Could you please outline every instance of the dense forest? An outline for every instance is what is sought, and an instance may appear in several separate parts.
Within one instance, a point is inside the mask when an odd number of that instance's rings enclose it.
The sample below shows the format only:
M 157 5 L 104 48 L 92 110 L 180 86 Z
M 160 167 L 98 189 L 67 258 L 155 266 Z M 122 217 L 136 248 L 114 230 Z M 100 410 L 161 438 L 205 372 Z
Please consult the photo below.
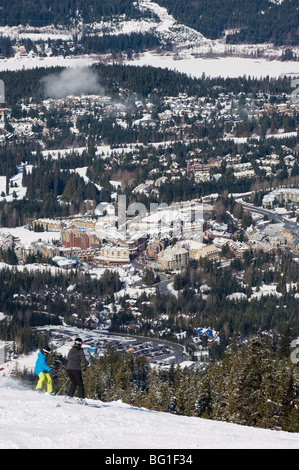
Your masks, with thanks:
M 87 2 L 80 0 L 70 0 L 62 2 L 55 0 L 18 0 L 14 1 L 13 10 L 9 1 L 3 0 L 1 4 L 0 22 L 1 26 L 9 25 L 10 26 L 22 24 L 23 25 L 27 24 L 35 27 L 53 24 L 58 25 L 70 25 L 74 21 L 80 21 L 81 19 L 86 23 L 92 23 L 96 21 L 100 21 L 104 18 L 109 19 L 119 15 L 125 15 L 129 18 L 137 18 L 141 16 L 140 12 L 135 6 L 133 0 L 122 0 L 121 2 L 114 0 L 108 2 L 103 0 L 90 0 Z M 142 13 L 143 17 L 147 13 Z
M 297 45 L 299 41 L 298 27 L 299 21 L 299 14 L 296 0 L 285 0 L 281 2 L 272 2 L 269 0 L 252 0 L 249 2 L 245 0 L 193 0 L 182 2 L 179 0 L 156 0 L 160 5 L 166 7 L 169 12 L 180 22 L 199 31 L 208 38 L 213 39 L 220 38 L 225 30 L 234 29 L 238 31 L 228 35 L 226 39 L 227 43 L 255 43 L 271 42 L 277 45 L 287 44 L 290 45 Z
M 85 53 L 111 53 L 115 54 L 118 52 L 127 52 L 129 58 L 134 54 L 159 46 L 161 43 L 157 37 L 149 33 L 134 33 L 134 32 L 128 35 L 124 34 L 119 34 L 115 36 L 106 34 L 102 36 L 94 35 L 84 35 L 81 40 L 80 43 Z
M 255 43 L 272 42 L 278 45 L 284 44 L 291 45 L 297 45 L 299 40 L 298 31 L 299 18 L 296 0 L 285 0 L 281 2 L 275 2 L 268 0 L 253 0 L 249 2 L 245 0 L 190 0 L 183 2 L 179 0 L 158 0 L 159 5 L 163 6 L 179 21 L 199 31 L 208 38 L 215 39 L 221 37 L 224 30 L 231 29 L 237 30 L 233 33 L 228 35 L 226 39 L 228 43 Z M 0 21 L 1 26 L 25 24 L 38 27 L 51 24 L 60 25 L 69 25 L 82 20 L 86 23 L 91 23 L 105 19 L 111 19 L 116 16 L 124 15 L 128 18 L 138 18 L 153 14 L 146 10 L 140 11 L 133 0 L 127 0 L 120 2 L 114 1 L 92 0 L 87 3 L 80 0 L 70 0 L 66 2 L 43 0 L 16 0 L 12 11 L 11 4 L 8 0 L 3 0 L 1 4 Z

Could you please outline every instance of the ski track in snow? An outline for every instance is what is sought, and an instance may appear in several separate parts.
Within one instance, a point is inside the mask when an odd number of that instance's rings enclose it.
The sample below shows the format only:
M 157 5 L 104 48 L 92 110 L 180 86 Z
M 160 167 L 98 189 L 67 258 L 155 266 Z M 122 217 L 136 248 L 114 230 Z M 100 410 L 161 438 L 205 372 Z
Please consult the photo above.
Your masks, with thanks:
M 0 449 L 195 449 L 294 449 L 299 447 L 299 435 L 280 431 L 266 430 L 192 417 L 179 416 L 137 408 L 118 401 L 108 403 L 100 402 L 102 406 L 97 408 L 74 404 L 67 404 L 61 396 L 54 397 L 23 388 L 18 381 L 3 376 L 0 381 Z M 91 403 L 99 403 L 98 401 L 87 400 Z

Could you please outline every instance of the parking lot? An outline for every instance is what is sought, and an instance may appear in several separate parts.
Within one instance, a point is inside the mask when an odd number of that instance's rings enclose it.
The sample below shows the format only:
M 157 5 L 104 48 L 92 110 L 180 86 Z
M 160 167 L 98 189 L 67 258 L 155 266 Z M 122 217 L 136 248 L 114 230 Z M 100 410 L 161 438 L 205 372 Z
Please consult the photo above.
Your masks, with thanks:
M 79 335 L 83 341 L 83 349 L 87 357 L 91 357 L 98 358 L 106 352 L 109 345 L 113 347 L 118 351 L 127 355 L 131 355 L 135 357 L 142 356 L 146 357 L 152 365 L 161 366 L 168 366 L 172 363 L 178 364 L 186 360 L 186 356 L 183 351 L 185 350 L 181 345 L 164 341 L 142 337 L 135 338 L 127 335 L 115 334 L 93 330 L 84 330 L 75 328 L 61 327 L 50 327 L 40 329 L 49 335 L 52 347 L 58 352 L 65 353 L 71 348 L 74 340 Z
M 144 342 L 145 343 L 139 342 L 135 342 L 127 344 L 117 341 L 114 345 L 118 351 L 122 351 L 126 354 L 131 354 L 134 356 L 144 356 L 148 358 L 151 362 L 155 363 L 154 358 L 160 359 L 165 358 L 172 354 L 171 349 L 163 344 L 155 345 L 150 341 Z

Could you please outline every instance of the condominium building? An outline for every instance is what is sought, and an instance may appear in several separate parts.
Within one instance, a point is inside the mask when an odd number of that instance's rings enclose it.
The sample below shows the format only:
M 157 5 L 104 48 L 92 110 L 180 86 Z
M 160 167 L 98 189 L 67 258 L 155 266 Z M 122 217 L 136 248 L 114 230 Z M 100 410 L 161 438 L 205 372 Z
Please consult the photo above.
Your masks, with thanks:
M 116 264 L 129 263 L 130 261 L 130 251 L 128 246 L 122 246 L 116 245 L 106 244 L 101 246 L 99 254 L 100 255 L 95 258 L 99 260 L 104 263 L 109 264 Z
M 89 247 L 89 238 L 87 234 L 83 231 L 79 229 L 73 228 L 69 228 L 71 229 L 65 229 L 61 231 L 61 241 L 63 246 L 67 248 L 71 248 L 76 247 L 81 248 L 86 251 Z
M 201 258 L 206 258 L 211 260 L 218 259 L 219 259 L 219 253 L 220 251 L 218 247 L 212 243 L 213 244 L 205 244 L 200 242 L 192 241 L 189 247 L 189 259 L 199 260 Z
M 177 244 L 178 245 L 171 246 L 162 251 L 158 255 L 158 262 L 161 270 L 179 270 L 187 266 L 189 259 L 189 255 L 188 250 Z
M 279 203 L 287 202 L 289 201 L 294 203 L 299 203 L 299 189 L 295 188 L 279 188 L 267 194 L 263 197 L 262 203 L 263 207 L 272 207 L 275 201 L 275 200 Z

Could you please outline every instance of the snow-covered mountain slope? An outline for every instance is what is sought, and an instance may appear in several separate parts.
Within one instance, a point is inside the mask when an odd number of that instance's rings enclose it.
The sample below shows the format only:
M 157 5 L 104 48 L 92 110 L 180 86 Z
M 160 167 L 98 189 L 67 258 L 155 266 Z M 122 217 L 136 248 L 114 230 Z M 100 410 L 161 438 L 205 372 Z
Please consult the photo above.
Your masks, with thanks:
M 186 417 L 151 411 L 130 406 L 121 402 L 102 403 L 102 407 L 97 408 L 75 404 L 67 404 L 61 396 L 54 397 L 26 389 L 15 379 L 3 377 L 0 380 L 0 449 L 195 449 L 294 449 L 299 447 L 299 435 L 278 431 L 259 429 L 227 423 L 213 421 L 192 417 Z

